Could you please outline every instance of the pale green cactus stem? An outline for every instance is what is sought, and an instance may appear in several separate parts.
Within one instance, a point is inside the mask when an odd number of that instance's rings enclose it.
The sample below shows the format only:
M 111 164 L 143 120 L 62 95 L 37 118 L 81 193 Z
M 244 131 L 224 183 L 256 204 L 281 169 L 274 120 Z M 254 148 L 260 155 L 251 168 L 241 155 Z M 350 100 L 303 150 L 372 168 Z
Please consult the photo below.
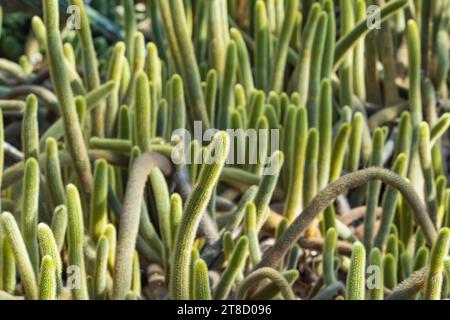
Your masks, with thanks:
M 56 278 L 55 265 L 51 256 L 46 254 L 42 259 L 40 275 L 39 276 L 39 300 L 55 300 L 57 291 L 57 282 Z
M 194 289 L 193 300 L 211 300 L 211 291 L 209 281 L 208 271 L 208 267 L 204 260 L 200 259 L 195 262 L 194 268 Z
M 428 125 L 426 122 L 422 122 L 419 126 L 419 135 L 418 139 L 419 149 L 419 154 L 421 162 L 422 170 L 425 182 L 425 186 L 424 190 L 425 196 L 425 200 L 431 219 L 436 226 L 437 222 L 437 212 L 438 210 L 436 189 L 434 169 L 432 163 L 431 147 L 430 138 L 430 130 Z
M 61 291 L 62 285 L 62 263 L 61 258 L 54 235 L 52 231 L 49 226 L 44 223 L 40 223 L 38 226 L 38 235 L 40 251 L 41 256 L 43 257 L 47 256 L 51 258 L 54 272 L 55 272 L 55 278 L 57 290 L 56 296 L 59 296 Z M 41 270 L 41 276 L 44 271 L 45 270 Z M 41 263 L 43 266 L 43 261 Z
M 126 103 L 132 106 L 134 105 L 136 96 L 135 95 L 136 85 L 137 79 L 140 73 L 144 72 L 145 62 L 145 39 L 144 35 L 140 32 L 136 32 L 134 41 L 135 43 L 133 63 L 130 64 L 131 72 L 131 77 L 127 87 L 126 94 L 124 98 Z M 122 74 L 125 72 L 122 70 Z
M 132 274 L 132 263 L 133 255 L 139 228 L 139 223 L 141 219 L 141 212 L 143 195 L 145 186 L 149 172 L 155 167 L 160 167 L 167 175 L 171 169 L 170 164 L 167 163 L 167 159 L 157 153 L 149 153 L 145 153 L 135 160 L 131 169 L 128 180 L 119 226 L 119 238 L 116 253 L 113 294 L 113 299 L 123 299 L 131 286 Z
M 268 73 L 270 69 L 269 53 L 270 39 L 269 28 L 267 18 L 267 12 L 266 5 L 264 1 L 258 0 L 255 5 L 254 10 L 254 15 L 255 27 L 254 31 L 255 39 L 255 46 L 256 50 L 254 51 L 255 71 L 255 84 L 257 88 L 266 92 L 268 88 L 269 75 Z
M 228 16 L 226 8 L 226 1 L 220 0 L 211 0 L 206 5 L 208 9 L 208 28 L 210 33 L 210 37 L 209 41 L 210 45 L 210 53 L 213 67 L 217 72 L 221 83 L 220 87 L 222 87 L 222 81 L 226 68 L 225 64 L 227 47 L 230 39 L 228 28 Z
M 365 300 L 365 271 L 366 265 L 365 258 L 366 260 L 365 254 L 366 255 L 364 247 L 361 243 L 358 242 L 354 244 L 352 252 L 350 267 L 347 277 L 346 294 L 346 300 Z
M 70 4 L 75 6 L 79 9 L 80 28 L 77 28 L 77 33 L 81 43 L 85 78 L 87 85 L 87 89 L 90 91 L 100 87 L 100 78 L 98 68 L 97 54 L 95 49 L 90 24 L 89 20 L 83 0 L 70 0 Z M 104 136 L 105 102 L 100 102 L 93 112 L 92 127 L 94 135 Z
M 245 221 L 245 233 L 249 241 L 250 258 L 252 265 L 256 265 L 260 262 L 261 258 L 261 254 L 259 244 L 258 236 L 256 228 L 256 208 L 254 203 L 249 203 L 246 208 Z
M 228 45 L 226 53 L 225 68 L 222 81 L 221 80 L 222 85 L 220 91 L 220 97 L 219 110 L 217 116 L 217 128 L 224 130 L 229 128 L 230 116 L 230 112 L 234 106 L 234 92 L 233 88 L 236 80 L 236 73 L 238 65 L 237 49 L 236 44 L 232 39 Z
M 446 113 L 440 117 L 436 123 L 432 126 L 430 134 L 430 142 L 431 146 L 434 146 L 444 134 L 448 129 L 450 126 L 450 114 Z
M 74 275 L 76 275 L 76 281 L 77 285 L 72 287 L 72 294 L 75 300 L 86 300 L 89 298 L 87 288 L 84 253 L 83 245 L 84 241 L 84 230 L 83 215 L 79 192 L 75 186 L 70 183 L 66 188 L 67 209 L 68 217 L 68 225 L 67 236 L 68 242 L 69 264 L 73 269 Z
M 295 21 L 295 17 L 298 11 L 298 1 L 294 0 L 288 0 L 286 4 L 286 8 L 284 17 L 281 29 L 278 35 L 279 39 L 276 48 L 271 70 L 271 79 L 270 77 L 271 84 L 270 89 L 278 93 L 282 92 L 283 86 L 284 75 L 286 66 L 289 44 L 294 30 Z
M 305 164 L 305 156 L 307 141 L 306 137 L 308 129 L 306 107 L 300 107 L 295 113 L 296 113 L 294 126 L 295 126 L 294 134 L 292 137 L 290 145 L 294 145 L 294 149 L 291 154 L 290 151 L 287 155 L 287 165 L 291 167 L 291 177 L 289 181 L 286 204 L 284 212 L 284 215 L 289 222 L 294 220 L 303 206 L 302 198 L 303 190 L 303 176 Z
M 151 108 L 156 106 L 151 106 L 150 94 L 150 90 L 147 75 L 142 70 L 137 76 L 136 82 L 135 101 L 135 114 L 134 124 L 136 132 L 136 143 L 143 152 L 150 151 L 151 147 Z
M 281 273 L 274 269 L 266 267 L 267 268 L 262 268 L 255 271 L 245 278 L 237 290 L 236 299 L 241 300 L 245 299 L 246 292 L 251 288 L 260 283 L 262 280 L 267 278 L 270 279 L 273 284 L 277 286 L 285 300 L 296 300 L 295 294 L 291 288 L 291 286 Z
M 364 120 L 364 116 L 360 112 L 354 113 L 352 124 L 349 145 L 348 156 L 346 166 L 347 171 L 350 172 L 356 171 L 358 169 L 361 156 L 362 143 Z
M 370 168 L 348 174 L 330 184 L 317 195 L 283 234 L 275 244 L 265 255 L 257 268 L 267 266 L 274 266 L 288 251 L 293 246 L 317 215 L 325 209 L 337 196 L 350 189 L 356 188 L 364 185 L 368 182 L 375 179 L 379 180 L 399 190 L 412 209 L 415 216 L 416 221 L 421 227 L 429 244 L 434 243 L 437 233 L 427 213 L 427 209 L 417 195 L 414 189 L 405 179 L 390 171 L 382 168 Z
M 182 74 L 185 79 L 186 90 L 189 100 L 191 121 L 197 120 L 202 121 L 204 128 L 208 129 L 210 125 L 204 99 L 203 93 L 201 89 L 201 82 L 199 70 L 190 36 L 188 33 L 186 17 L 184 11 L 182 0 L 173 0 L 169 1 L 159 0 L 160 5 L 163 15 L 163 19 L 166 30 L 171 43 L 171 54 L 175 55 L 178 67 L 182 72 Z
M 170 225 L 171 243 L 174 243 L 176 235 L 181 219 L 183 210 L 182 205 L 182 201 L 181 196 L 177 193 L 175 193 L 170 196 Z
M 25 244 L 13 215 L 7 211 L 2 214 L 2 225 L 9 242 L 13 251 L 16 263 L 20 276 L 26 299 L 38 300 L 38 289 L 36 277 L 31 261 L 26 249 Z
M 330 166 L 330 174 L 329 181 L 332 182 L 339 178 L 341 174 L 344 163 L 348 142 L 352 131 L 352 126 L 348 123 L 344 123 L 339 129 L 333 141 L 332 153 L 330 159 L 332 159 Z
M 366 212 L 364 222 L 364 244 L 366 252 L 370 253 L 373 243 L 374 227 L 376 219 L 376 209 L 378 206 L 379 199 L 379 195 L 381 190 L 381 181 L 370 181 L 368 184 L 366 194 Z M 369 160 L 369 166 L 377 167 L 382 166 L 382 162 L 383 152 L 385 137 L 381 128 L 376 128 L 373 134 L 373 150 L 371 156 Z
M 318 122 L 319 138 L 318 173 L 318 190 L 323 189 L 328 184 L 330 177 L 330 173 L 332 149 L 332 130 L 333 120 L 332 97 L 332 91 L 331 82 L 327 79 L 322 81 L 320 92 L 319 107 Z M 333 158 L 333 163 L 338 159 Z
M 59 103 L 64 124 L 66 142 L 74 163 L 75 168 L 78 175 L 83 186 L 85 193 L 90 194 L 92 186 L 92 178 L 90 162 L 79 121 L 76 112 L 74 100 L 71 91 L 69 79 L 64 67 L 60 63 L 64 59 L 60 33 L 59 32 L 59 20 L 58 1 L 53 0 L 43 2 L 44 12 L 44 19 L 47 31 L 47 53 L 49 61 L 51 77 Z
M 380 226 L 374 240 L 374 246 L 382 250 L 383 248 L 389 233 L 390 227 L 392 224 L 397 206 L 399 197 L 398 192 L 395 188 L 388 186 L 383 196 L 383 203 L 382 201 L 383 213 L 381 219 Z M 404 153 L 400 153 L 394 163 L 393 168 L 392 167 L 393 172 L 405 178 L 407 171 L 407 157 Z
M 213 69 L 211 69 L 207 74 L 206 78 L 205 93 L 205 102 L 207 107 L 210 123 L 213 124 L 215 123 L 216 112 L 216 108 L 217 86 L 217 81 L 218 81 L 217 77 L 217 72 Z
M 57 141 L 52 138 L 48 138 L 46 142 L 46 154 L 45 171 L 46 183 L 48 187 L 50 198 L 54 207 L 65 204 L 65 195 L 62 177 L 61 174 L 61 168 L 58 153 L 58 148 Z
M 108 241 L 105 236 L 101 236 L 97 243 L 95 268 L 94 271 L 94 295 L 95 299 L 106 299 L 107 283 L 108 266 L 109 246 Z
M 231 38 L 235 41 L 237 47 L 238 61 L 238 73 L 240 81 L 245 89 L 246 97 L 249 97 L 253 91 L 255 87 L 250 59 L 248 50 L 242 35 L 240 31 L 235 28 L 230 28 L 230 34 Z
M 322 78 L 330 78 L 332 74 L 333 65 L 334 59 L 336 32 L 336 21 L 334 4 L 334 0 L 325 0 L 322 4 L 323 10 L 328 14 L 327 34 L 326 36 L 324 52 L 322 64 L 321 71 Z
M 108 241 L 109 252 L 108 257 L 108 269 L 111 274 L 113 274 L 115 262 L 116 246 L 117 239 L 117 234 L 115 226 L 112 224 L 108 224 L 105 228 L 104 235 Z
M 219 132 L 214 137 L 207 152 L 198 180 L 184 207 L 184 212 L 177 232 L 176 239 L 172 257 L 172 263 L 170 275 L 170 294 L 173 299 L 189 299 L 190 295 L 189 290 L 190 286 L 189 281 L 190 267 L 189 263 L 193 244 L 196 236 L 197 229 L 200 223 L 201 217 L 205 210 L 210 199 L 213 185 L 216 185 L 227 156 L 229 144 L 228 137 L 225 132 Z M 213 158 L 211 153 L 213 150 L 215 154 Z
M 125 22 L 125 42 L 127 51 L 126 56 L 130 65 L 133 65 L 134 57 L 135 39 L 135 35 L 137 31 L 138 27 L 137 26 L 137 22 L 135 10 L 135 5 L 133 0 L 124 0 L 123 2 Z
M 355 95 L 365 102 L 366 98 L 366 90 L 365 85 L 366 81 L 365 76 L 365 37 L 363 36 L 358 40 L 353 53 L 354 57 L 354 65 L 353 72 L 354 86 L 353 90 Z M 355 17 L 355 23 L 359 23 L 365 20 L 366 16 L 367 8 L 365 0 L 357 0 L 354 5 Z M 388 28 L 384 28 L 385 30 L 389 30 Z
M 2 243 L 2 248 L 1 252 L 2 256 L 0 260 L 2 264 L 1 269 L 2 270 L 1 274 L 2 278 L 0 281 L 2 286 L 2 290 L 8 293 L 12 294 L 15 292 L 16 284 L 16 266 L 13 249 L 12 248 L 7 237 L 8 236 L 3 236 Z
M 58 252 L 62 252 L 61 251 L 64 245 L 67 228 L 68 219 L 67 214 L 67 209 L 65 205 L 61 205 L 57 207 L 56 207 L 54 211 L 52 220 L 51 225 L 51 229 L 58 247 Z
M 107 204 L 108 182 L 108 164 L 105 160 L 101 159 L 96 161 L 94 171 L 93 187 L 90 205 L 90 223 L 89 227 L 91 240 L 92 239 L 95 244 L 103 233 L 107 223 Z
M 22 193 L 23 196 L 22 201 L 22 205 L 21 228 L 27 250 L 36 275 L 39 269 L 39 256 L 37 238 L 37 225 L 38 217 L 39 195 L 39 185 L 40 177 L 39 164 L 35 158 L 29 158 L 25 164 Z
M 425 298 L 428 300 L 440 300 L 442 293 L 442 289 L 444 265 L 444 259 L 448 256 L 450 241 L 450 229 L 446 228 L 442 228 L 440 232 L 435 243 L 431 252 L 431 256 L 429 269 L 430 271 L 427 278 L 426 285 Z
M 247 236 L 241 236 L 237 242 L 234 246 L 233 251 L 230 256 L 229 263 L 222 276 L 218 284 L 213 296 L 213 300 L 225 300 L 228 296 L 237 277 L 243 270 L 249 253 L 249 242 Z
M 324 245 L 323 256 L 323 271 L 324 281 L 327 286 L 332 284 L 337 281 L 336 276 L 334 258 L 335 260 L 335 255 L 337 240 L 337 231 L 333 228 L 327 229 L 326 236 Z
M 353 91 L 354 81 L 353 77 L 354 59 L 354 55 L 353 51 L 349 51 L 345 56 L 339 70 L 340 86 L 339 94 L 340 100 L 341 105 L 345 105 L 349 106 L 353 108 Z M 340 0 L 341 22 L 341 32 L 342 36 L 345 36 L 354 29 L 355 20 L 354 13 L 353 3 L 349 1 L 344 0 Z
M 317 186 L 318 160 L 319 138 L 318 130 L 315 128 L 309 130 L 307 141 L 307 145 L 305 155 L 305 162 L 303 178 L 303 203 L 305 207 L 316 194 L 318 189 Z
M 125 46 L 123 42 L 118 42 L 115 46 L 113 50 L 112 55 L 109 62 L 107 75 L 107 79 L 114 81 L 114 89 L 112 94 L 107 98 L 105 116 L 105 135 L 108 137 L 112 137 L 115 123 L 119 109 L 119 99 L 120 81 L 122 74 L 125 50 Z
M 170 141 L 171 137 L 174 130 L 180 129 L 184 129 L 186 126 L 186 106 L 184 98 L 183 81 L 179 75 L 175 75 L 172 79 L 171 87 L 172 95 L 172 103 L 169 118 L 169 122 L 167 128 L 167 136 Z
M 321 90 L 321 69 L 323 61 L 325 42 L 327 34 L 328 17 L 327 13 L 322 11 L 319 15 L 315 37 L 311 53 L 311 67 L 307 95 L 308 95 L 306 103 L 308 114 L 308 123 L 310 127 L 318 127 L 319 110 L 318 109 L 319 99 L 322 95 Z
M 304 44 L 301 49 L 300 56 L 293 78 L 294 82 L 290 82 L 296 90 L 300 95 L 300 99 L 301 105 L 305 105 L 307 100 L 309 88 L 309 83 L 311 68 L 312 50 L 316 33 L 319 18 L 321 9 L 319 3 L 315 3 L 312 7 L 309 13 L 308 19 L 304 28 L 303 32 L 302 37 Z
M 170 223 L 171 205 L 169 191 L 166 180 L 162 172 L 159 168 L 155 168 L 150 171 L 149 178 L 155 203 L 156 211 L 158 217 L 159 227 L 161 234 L 162 241 L 165 247 L 165 253 L 168 257 L 173 247 L 172 238 L 171 221 Z
M 280 151 L 275 151 L 270 158 L 268 162 L 268 166 L 264 169 L 265 171 L 258 187 L 258 190 L 254 198 L 254 202 L 256 209 L 256 229 L 258 233 L 262 228 L 267 219 L 269 206 L 272 196 L 277 184 L 279 175 L 284 161 L 284 154 Z
M 381 250 L 375 247 L 370 251 L 368 270 L 368 272 L 370 267 L 373 272 L 371 276 L 374 282 L 371 283 L 371 287 L 368 288 L 368 300 L 383 300 L 384 294 L 384 282 L 383 280 L 384 278 L 382 273 L 383 269 L 381 254 Z
M 29 95 L 27 98 L 26 106 L 22 123 L 22 132 L 21 136 L 22 140 L 22 148 L 24 155 L 25 159 L 32 157 L 37 158 L 39 154 L 39 133 L 37 113 L 38 111 L 38 101 L 35 95 Z

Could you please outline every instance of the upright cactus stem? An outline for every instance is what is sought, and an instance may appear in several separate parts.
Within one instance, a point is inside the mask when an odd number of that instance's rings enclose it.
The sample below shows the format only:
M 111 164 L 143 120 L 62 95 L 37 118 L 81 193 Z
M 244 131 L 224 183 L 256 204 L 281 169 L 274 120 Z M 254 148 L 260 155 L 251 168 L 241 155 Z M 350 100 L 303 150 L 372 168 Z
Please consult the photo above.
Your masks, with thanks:
M 30 157 L 25 164 L 23 187 L 22 214 L 21 221 L 21 229 L 30 259 L 36 274 L 38 273 L 39 267 L 39 255 L 37 239 L 38 212 L 39 198 L 39 188 L 40 174 L 39 165 L 36 159 Z
M 68 185 L 66 188 L 67 208 L 68 216 L 68 228 L 67 237 L 68 241 L 69 261 L 73 278 L 76 283 L 72 283 L 72 294 L 76 300 L 87 300 L 88 298 L 87 284 L 84 254 L 84 230 L 83 215 L 79 192 L 74 185 Z
M 365 258 L 366 260 L 364 246 L 360 243 L 356 243 L 353 247 L 349 272 L 347 276 L 346 299 L 349 300 L 364 300 L 365 298 L 366 283 L 365 282 L 365 265 L 366 267 Z
M 38 298 L 38 289 L 35 271 L 34 271 L 32 263 L 26 249 L 25 244 L 15 220 L 11 213 L 7 212 L 3 212 L 1 218 L 3 227 L 12 249 L 17 266 L 20 275 L 26 298 L 34 300 Z
M 434 245 L 431 254 L 429 274 L 426 283 L 426 289 L 425 298 L 428 300 L 437 300 L 441 299 L 443 278 L 444 264 L 444 258 L 448 255 L 450 242 L 450 229 L 444 227 L 440 232 Z
M 43 1 L 44 20 L 47 31 L 47 46 L 46 51 L 49 58 L 50 72 L 52 80 L 59 103 L 64 125 L 65 136 L 69 150 L 73 160 L 75 168 L 79 178 L 83 185 L 83 190 L 89 195 L 92 187 L 92 178 L 91 167 L 86 147 L 77 114 L 68 76 L 64 66 L 60 64 L 64 59 L 61 37 L 59 30 L 59 16 L 58 1 L 55 0 Z

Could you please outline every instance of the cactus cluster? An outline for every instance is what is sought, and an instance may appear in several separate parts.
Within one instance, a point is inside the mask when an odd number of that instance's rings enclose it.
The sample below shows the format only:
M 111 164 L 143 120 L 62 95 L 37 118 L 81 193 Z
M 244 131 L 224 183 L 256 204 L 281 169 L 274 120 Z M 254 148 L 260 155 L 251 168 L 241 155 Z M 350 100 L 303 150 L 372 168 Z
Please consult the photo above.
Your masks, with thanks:
M 12 3 L 0 0 L 0 24 L 10 29 L 17 24 L 28 36 L 0 30 L 0 299 L 92 300 L 115 299 L 144 299 L 223 300 L 227 299 L 346 300 L 450 299 L 450 186 L 448 182 L 450 146 L 449 52 L 450 0 L 150 0 L 92 1 L 23 0 Z M 78 9 L 67 15 L 67 5 Z M 12 12 L 24 9 L 25 17 Z

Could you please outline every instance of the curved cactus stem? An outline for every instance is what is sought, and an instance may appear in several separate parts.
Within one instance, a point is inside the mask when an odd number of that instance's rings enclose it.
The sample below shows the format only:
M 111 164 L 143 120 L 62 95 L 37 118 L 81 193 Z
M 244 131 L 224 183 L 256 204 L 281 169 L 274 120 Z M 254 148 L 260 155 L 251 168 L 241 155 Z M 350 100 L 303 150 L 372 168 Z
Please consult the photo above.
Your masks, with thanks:
M 372 180 L 379 180 L 399 190 L 402 195 L 414 211 L 416 221 L 421 227 L 429 244 L 433 244 L 437 237 L 437 233 L 427 213 L 426 208 L 416 193 L 414 189 L 405 179 L 390 171 L 382 168 L 370 168 L 348 174 L 330 184 L 317 195 L 296 219 L 275 244 L 265 255 L 262 261 L 256 268 L 267 266 L 274 266 L 288 251 L 302 235 L 305 230 L 318 214 L 324 210 L 337 196 L 350 189 L 356 188 L 361 186 Z

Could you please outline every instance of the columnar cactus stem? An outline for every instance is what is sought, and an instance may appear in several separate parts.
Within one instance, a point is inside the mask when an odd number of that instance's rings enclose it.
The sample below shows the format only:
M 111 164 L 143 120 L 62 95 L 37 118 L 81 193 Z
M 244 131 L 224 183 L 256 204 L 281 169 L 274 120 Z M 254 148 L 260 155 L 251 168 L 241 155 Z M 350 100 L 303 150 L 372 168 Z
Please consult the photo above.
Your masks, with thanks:
M 293 137 L 295 144 L 289 143 L 294 146 L 295 153 L 291 154 L 287 154 L 287 164 L 289 169 L 293 171 L 290 172 L 291 177 L 289 179 L 290 181 L 287 194 L 286 205 L 284 212 L 284 216 L 290 221 L 293 221 L 298 214 L 298 210 L 302 208 L 302 199 L 301 195 L 303 194 L 303 177 L 305 162 L 306 142 L 307 130 L 308 130 L 306 109 L 304 107 L 300 107 L 295 113 L 295 129 Z
M 52 263 L 55 274 L 56 287 L 58 288 L 57 292 L 61 292 L 62 282 L 61 278 L 62 274 L 62 263 L 61 259 L 55 238 L 52 231 L 49 226 L 44 223 L 40 223 L 38 227 L 38 235 L 40 251 L 41 256 L 43 257 L 47 256 L 51 258 L 51 263 Z M 43 260 L 40 264 L 44 265 Z M 45 271 L 41 270 L 41 274 Z
M 372 267 L 374 271 L 379 270 L 379 274 L 375 273 L 373 275 L 375 281 L 375 283 L 372 283 L 372 287 L 368 288 L 368 299 L 373 300 L 383 300 L 384 292 L 383 287 L 384 289 L 384 284 L 382 272 L 383 270 L 381 254 L 380 249 L 377 248 L 373 248 L 370 253 L 369 259 L 369 263 L 368 268 Z
M 388 186 L 383 197 L 383 212 L 379 229 L 374 240 L 374 246 L 382 250 L 388 236 L 390 228 L 394 219 L 394 216 L 398 201 L 399 196 L 398 191 L 390 186 Z M 406 175 L 407 169 L 407 159 L 406 155 L 402 153 L 397 158 L 393 166 L 393 172 L 403 177 L 407 176 Z
M 59 31 L 59 18 L 58 1 L 55 0 L 43 1 L 44 13 L 44 19 L 47 32 L 47 52 L 49 59 L 51 77 L 59 103 L 64 124 L 65 136 L 69 150 L 73 160 L 78 175 L 83 185 L 83 190 L 89 195 L 92 187 L 92 179 L 91 168 L 87 151 L 82 132 L 76 111 L 73 97 L 68 76 L 62 63 L 64 59 L 61 38 Z
M 100 78 L 98 68 L 97 54 L 95 50 L 89 19 L 87 15 L 85 6 L 83 0 L 70 0 L 71 5 L 76 5 L 79 11 L 80 28 L 77 28 L 77 32 L 82 45 L 83 60 L 84 66 L 84 70 L 86 78 L 87 88 L 90 91 L 100 87 Z M 95 135 L 103 136 L 104 132 L 104 127 L 105 105 L 103 101 L 93 110 L 93 131 Z
M 39 300 L 56 300 L 57 285 L 55 267 L 52 257 L 48 255 L 45 255 L 42 260 L 40 273 L 39 280 Z
M 212 192 L 212 188 L 217 182 L 225 162 L 227 156 L 229 143 L 227 134 L 224 132 L 219 132 L 213 139 L 209 148 L 207 156 L 204 158 L 205 162 L 199 176 L 198 181 L 193 190 L 185 205 L 183 215 L 177 232 L 174 250 L 172 256 L 171 276 L 170 283 L 170 294 L 173 299 L 189 299 L 190 295 L 189 290 L 190 259 L 192 248 L 195 238 L 197 229 Z M 215 154 L 214 157 L 210 152 L 214 150 Z
M 324 280 L 326 285 L 330 285 L 337 281 L 336 276 L 334 258 L 335 260 L 335 253 L 337 241 L 337 231 L 333 228 L 329 228 L 326 234 L 326 238 L 324 246 L 323 255 L 323 268 Z
M 230 256 L 229 263 L 226 269 L 223 274 L 214 294 L 214 300 L 225 300 L 229 294 L 234 283 L 237 277 L 242 271 L 244 267 L 249 253 L 248 250 L 249 244 L 247 236 L 242 236 L 235 245 L 232 252 Z
M 96 299 L 105 299 L 107 283 L 108 264 L 109 248 L 108 239 L 104 236 L 99 238 L 97 245 L 97 251 L 96 249 L 97 255 L 95 264 L 94 279 L 94 295 Z
M 57 207 L 56 207 L 54 211 L 51 225 L 51 229 L 56 241 L 58 249 L 58 252 L 62 252 L 61 251 L 64 245 L 65 238 L 67 227 L 67 223 L 68 219 L 67 214 L 67 209 L 65 205 L 61 205 Z
M 52 138 L 48 138 L 46 142 L 46 152 L 45 173 L 46 181 L 49 191 L 53 206 L 56 207 L 65 203 L 65 195 L 62 177 L 61 174 L 61 168 L 59 160 L 58 151 L 57 141 Z
M 37 225 L 38 217 L 39 195 L 39 185 L 40 175 L 39 164 L 35 158 L 30 158 L 25 162 L 25 167 L 23 185 L 23 191 L 21 224 L 21 228 L 24 239 L 30 259 L 36 274 L 38 273 L 39 267 L 39 256 L 37 238 Z
M 203 260 L 199 259 L 195 264 L 194 269 L 194 291 L 193 300 L 211 300 L 211 291 L 209 283 L 208 268 L 206 264 Z
M 366 251 L 370 252 L 372 247 L 374 230 L 374 226 L 376 219 L 376 215 L 375 211 L 378 206 L 381 185 L 380 181 L 369 181 L 367 188 L 367 193 L 366 200 L 367 198 L 366 213 L 364 223 L 364 243 Z M 378 128 L 374 131 L 373 138 L 373 149 L 369 162 L 370 160 L 369 166 L 381 166 L 382 162 L 383 150 L 385 137 L 383 131 Z
M 347 276 L 346 296 L 346 300 L 365 300 L 365 272 L 366 262 L 365 264 L 366 255 L 364 247 L 361 243 L 357 242 L 353 247 L 349 272 Z
M 37 115 L 38 109 L 38 101 L 35 95 L 28 95 L 27 100 L 26 107 L 23 120 L 22 129 L 22 149 L 24 153 L 25 159 L 32 157 L 37 158 L 39 154 L 39 132 Z
M 275 52 L 271 75 L 271 84 L 270 89 L 278 93 L 282 92 L 283 82 L 287 59 L 289 44 L 294 28 L 295 20 L 295 16 L 298 11 L 298 1 L 294 0 L 287 0 L 285 14 L 282 26 L 279 32 L 279 38 Z
M 402 195 L 414 211 L 416 221 L 421 227 L 429 244 L 433 244 L 437 236 L 437 233 L 427 213 L 427 209 L 417 195 L 413 187 L 403 178 L 388 170 L 380 168 L 369 168 L 363 170 L 348 174 L 330 184 L 320 192 L 316 196 L 283 234 L 271 249 L 266 253 L 261 262 L 256 268 L 267 266 L 274 266 L 288 251 L 297 241 L 305 230 L 317 215 L 325 209 L 337 196 L 350 189 L 359 187 L 374 179 L 380 180 L 390 186 L 399 190 Z
M 76 300 L 88 300 L 88 295 L 86 277 L 84 253 L 83 244 L 84 246 L 84 231 L 83 214 L 78 190 L 74 185 L 70 184 L 66 188 L 67 207 L 68 217 L 68 228 L 67 235 L 68 239 L 69 265 L 73 267 L 72 271 L 76 277 L 76 281 L 77 285 L 73 286 L 72 293 Z
M 450 242 L 450 229 L 444 227 L 440 232 L 431 252 L 431 257 L 428 277 L 426 283 L 426 287 L 425 298 L 428 300 L 441 300 L 444 265 L 444 258 L 448 255 Z
M 107 204 L 108 182 L 108 171 L 107 167 L 108 165 L 105 160 L 101 159 L 95 163 L 93 184 L 94 183 L 91 200 L 90 207 L 90 224 L 89 228 L 91 238 L 95 244 L 103 233 L 107 223 Z
M 7 236 L 3 236 L 2 243 L 2 255 L 1 260 L 2 266 L 0 267 L 2 271 L 2 277 L 1 281 L 2 285 L 2 290 L 11 294 L 15 293 L 16 283 L 16 265 L 13 251 L 8 239 Z
M 247 291 L 252 287 L 261 282 L 261 280 L 267 278 L 271 280 L 273 284 L 277 286 L 281 293 L 284 299 L 289 300 L 296 300 L 295 295 L 291 288 L 291 286 L 285 278 L 277 270 L 270 268 L 262 268 L 255 271 L 248 276 L 244 280 L 240 285 L 237 291 L 236 299 L 240 300 L 244 299 Z
M 14 254 L 14 256 L 21 279 L 22 286 L 23 286 L 26 298 L 34 300 L 38 298 L 38 287 L 34 270 L 24 242 L 16 222 L 12 214 L 8 212 L 4 212 L 1 217 L 3 227 Z

